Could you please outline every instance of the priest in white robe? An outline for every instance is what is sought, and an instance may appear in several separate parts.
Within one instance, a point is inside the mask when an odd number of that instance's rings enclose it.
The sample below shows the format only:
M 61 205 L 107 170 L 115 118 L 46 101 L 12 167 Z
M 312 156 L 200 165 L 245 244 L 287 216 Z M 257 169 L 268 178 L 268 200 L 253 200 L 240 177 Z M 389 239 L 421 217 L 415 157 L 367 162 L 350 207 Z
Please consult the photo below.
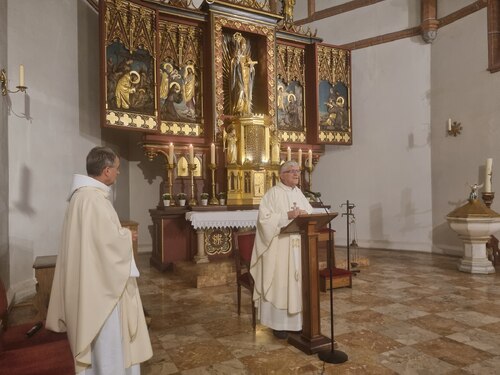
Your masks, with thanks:
M 300 214 L 311 214 L 313 209 L 308 200 L 297 186 L 300 176 L 300 169 L 296 161 L 287 161 L 280 167 L 280 182 L 269 190 L 263 197 L 259 207 L 256 236 L 252 255 L 250 272 L 255 282 L 253 299 L 258 311 L 260 323 L 272 329 L 275 336 L 284 340 L 288 335 L 287 331 L 300 331 L 302 327 L 302 318 L 301 241 L 300 234 L 280 234 L 281 230 Z
M 136 279 L 140 275 L 134 261 L 132 243 L 132 233 L 122 226 L 109 198 L 111 191 L 110 187 L 115 181 L 119 173 L 119 159 L 113 151 L 106 147 L 94 147 L 87 157 L 87 176 L 75 175 L 69 203 L 64 220 L 61 249 L 58 255 L 46 323 L 48 329 L 58 332 L 67 332 L 69 341 L 75 362 L 75 373 L 89 375 L 131 375 L 140 374 L 140 363 L 152 357 L 152 350 Z

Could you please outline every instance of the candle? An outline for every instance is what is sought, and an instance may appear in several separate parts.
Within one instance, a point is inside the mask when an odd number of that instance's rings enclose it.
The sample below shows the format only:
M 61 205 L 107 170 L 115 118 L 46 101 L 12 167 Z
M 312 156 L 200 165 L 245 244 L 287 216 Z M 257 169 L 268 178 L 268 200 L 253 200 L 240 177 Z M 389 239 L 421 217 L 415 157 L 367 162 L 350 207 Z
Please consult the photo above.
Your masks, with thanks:
M 492 158 L 488 158 L 486 161 L 485 176 L 485 185 L 484 192 L 492 192 Z
M 287 161 L 291 161 L 291 148 L 289 147 L 287 147 Z
M 313 150 L 309 149 L 308 154 L 308 166 L 311 170 L 312 168 L 312 164 L 313 166 L 312 160 L 313 162 L 312 157 L 312 151 Z
M 24 65 L 21 64 L 19 67 L 19 86 L 25 86 L 24 75 Z
M 215 165 L 216 164 L 215 159 L 215 145 L 213 142 L 211 145 L 211 164 Z
M 449 117 L 448 122 L 448 131 L 451 131 L 452 127 L 451 117 L 450 119 Z
M 191 143 L 188 148 L 189 150 L 189 160 L 190 164 L 194 164 L 194 151 L 193 146 Z
M 298 151 L 298 163 L 299 167 L 302 167 L 302 151 L 300 148 Z
M 169 163 L 172 164 L 174 163 L 174 146 L 172 142 L 169 145 Z

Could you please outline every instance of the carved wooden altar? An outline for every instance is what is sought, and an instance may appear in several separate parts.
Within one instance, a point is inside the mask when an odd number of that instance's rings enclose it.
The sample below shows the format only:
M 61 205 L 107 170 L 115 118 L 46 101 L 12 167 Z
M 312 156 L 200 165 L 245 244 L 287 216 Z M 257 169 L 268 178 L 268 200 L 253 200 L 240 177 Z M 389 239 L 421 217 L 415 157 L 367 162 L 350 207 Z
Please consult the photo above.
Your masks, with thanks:
M 224 204 L 234 207 L 256 207 L 267 190 L 279 181 L 279 167 L 287 158 L 298 161 L 302 171 L 301 188 L 311 189 L 311 175 L 327 144 L 352 145 L 350 51 L 327 45 L 311 31 L 295 26 L 293 22 L 293 2 L 272 0 L 207 0 L 197 9 L 190 0 L 101 0 L 100 5 L 101 95 L 101 122 L 104 127 L 141 132 L 143 136 L 142 148 L 150 160 L 160 156 L 164 161 L 164 180 L 158 193 L 158 208 L 150 211 L 155 225 L 153 262 L 162 269 L 163 247 L 157 247 L 168 231 L 165 223 L 175 221 L 179 192 L 188 195 L 189 209 L 198 206 L 201 193 L 209 193 L 212 207 L 220 204 L 221 192 L 226 200 Z M 162 207 L 161 194 L 171 194 L 171 207 Z

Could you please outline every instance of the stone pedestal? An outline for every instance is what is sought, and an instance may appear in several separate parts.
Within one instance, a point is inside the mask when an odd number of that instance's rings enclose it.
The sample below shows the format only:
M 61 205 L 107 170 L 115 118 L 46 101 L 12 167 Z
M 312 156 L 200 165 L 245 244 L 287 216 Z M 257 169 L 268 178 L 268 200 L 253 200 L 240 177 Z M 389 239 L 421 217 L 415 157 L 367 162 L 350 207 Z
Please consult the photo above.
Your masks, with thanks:
M 491 261 L 487 259 L 486 250 L 486 243 L 490 237 L 487 237 L 473 242 L 473 241 L 468 242 L 464 239 L 464 256 L 459 263 L 458 267 L 459 271 L 477 274 L 484 274 L 495 273 L 495 269 Z

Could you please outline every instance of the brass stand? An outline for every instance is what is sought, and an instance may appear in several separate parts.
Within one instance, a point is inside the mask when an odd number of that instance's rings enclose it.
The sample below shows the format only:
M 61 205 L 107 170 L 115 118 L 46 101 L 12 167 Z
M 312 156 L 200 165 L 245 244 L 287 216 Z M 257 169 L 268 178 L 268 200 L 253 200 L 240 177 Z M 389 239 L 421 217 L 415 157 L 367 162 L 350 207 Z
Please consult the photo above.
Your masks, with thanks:
M 191 199 L 190 199 L 188 204 L 191 206 L 195 206 L 197 205 L 197 201 L 194 194 L 194 172 L 196 169 L 196 164 L 192 163 L 194 164 L 189 163 L 188 166 L 190 172 L 191 178 Z
M 482 198 L 485 204 L 488 208 L 491 208 L 491 205 L 494 199 L 495 193 L 493 192 L 482 192 Z
M 218 205 L 219 203 L 218 198 L 217 200 L 215 190 L 216 186 L 215 177 L 215 173 L 217 165 L 215 164 L 209 164 L 209 167 L 211 171 L 212 175 L 212 196 L 209 202 L 210 205 Z
M 176 164 L 174 163 L 169 163 L 167 160 L 167 166 L 168 182 L 168 186 L 170 197 L 171 197 L 170 202 L 170 206 L 175 206 L 175 200 L 173 197 L 173 169 L 175 168 Z

